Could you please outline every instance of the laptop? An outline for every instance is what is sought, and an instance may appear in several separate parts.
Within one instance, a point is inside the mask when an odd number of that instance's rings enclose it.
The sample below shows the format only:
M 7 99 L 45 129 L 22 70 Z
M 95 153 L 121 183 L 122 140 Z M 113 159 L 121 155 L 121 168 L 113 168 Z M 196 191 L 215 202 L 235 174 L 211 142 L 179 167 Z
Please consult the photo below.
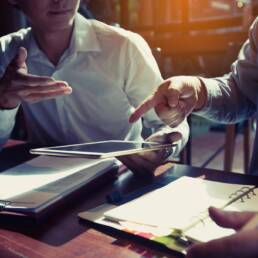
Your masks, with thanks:
M 36 218 L 40 218 L 49 211 L 56 205 L 67 197 L 83 188 L 87 188 L 91 183 L 91 186 L 99 181 L 105 181 L 99 179 L 104 176 L 106 181 L 112 177 L 115 177 L 118 166 L 115 159 L 94 160 L 90 159 L 44 156 L 40 156 L 29 161 L 0 173 L 0 214 L 18 214 Z

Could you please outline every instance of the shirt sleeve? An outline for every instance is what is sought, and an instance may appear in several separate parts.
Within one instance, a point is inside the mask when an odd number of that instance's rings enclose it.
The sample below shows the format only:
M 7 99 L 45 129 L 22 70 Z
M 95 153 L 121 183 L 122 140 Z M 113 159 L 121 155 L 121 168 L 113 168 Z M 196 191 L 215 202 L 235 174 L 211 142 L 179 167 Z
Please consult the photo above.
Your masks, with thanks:
M 227 123 L 233 123 L 252 117 L 256 111 L 256 107 L 258 99 L 258 67 L 257 65 L 258 55 L 257 51 L 258 29 L 257 25 L 258 19 L 251 25 L 248 39 L 243 46 L 240 52 L 237 60 L 233 63 L 231 73 L 221 78 L 209 79 L 200 78 L 206 88 L 208 97 L 208 100 L 206 105 L 202 111 L 195 113 L 202 116 L 203 116 L 212 120 Z
M 127 55 L 126 59 L 128 61 L 125 73 L 127 74 L 125 89 L 125 91 L 133 107 L 137 107 L 141 102 L 155 91 L 160 84 L 164 81 L 160 73 L 158 66 L 154 57 L 151 50 L 146 42 L 142 37 L 137 34 L 133 34 L 128 42 L 127 51 Z M 187 121 L 185 121 L 176 128 L 172 128 L 164 125 L 164 124 L 159 118 L 153 108 L 144 115 L 143 119 L 145 127 L 152 128 L 156 131 L 161 130 L 168 133 L 176 131 L 182 133 L 182 140 L 178 142 L 177 146 L 173 149 L 173 155 L 177 155 L 187 142 L 189 135 L 189 127 Z
M 1 110 L 0 108 L 0 150 L 2 149 L 5 143 L 9 138 L 12 131 L 15 123 L 15 119 L 18 109 L 19 108 L 14 108 L 16 109 L 8 110 Z M 12 36 L 9 35 L 2 37 L 0 39 L 0 78 L 2 78 L 9 63 L 13 54 L 9 54 L 16 51 L 11 51 L 17 46 L 12 46 L 15 44 L 11 44 L 11 37 Z
M 15 123 L 15 119 L 17 112 L 18 108 L 14 108 L 16 109 L 8 110 L 0 110 L 0 150 L 2 149 L 5 143 L 9 138 L 12 131 Z

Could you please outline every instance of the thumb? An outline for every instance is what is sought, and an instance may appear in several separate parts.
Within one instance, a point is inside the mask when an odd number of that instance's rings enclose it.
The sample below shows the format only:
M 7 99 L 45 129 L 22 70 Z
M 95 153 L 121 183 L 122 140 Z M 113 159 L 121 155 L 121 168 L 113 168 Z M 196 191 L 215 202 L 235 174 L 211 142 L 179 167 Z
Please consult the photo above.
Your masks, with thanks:
M 27 68 L 26 63 L 25 64 L 27 57 L 27 51 L 24 47 L 20 47 L 16 56 L 14 60 L 15 62 L 16 67 L 19 68 Z
M 238 230 L 242 228 L 255 214 L 256 213 L 250 212 L 236 212 L 224 211 L 211 207 L 209 210 L 210 216 L 216 223 L 217 224 L 220 226 L 228 228 L 232 228 L 236 230 Z
M 182 134 L 179 132 L 173 132 L 169 134 L 168 133 L 169 142 L 173 143 L 182 139 Z
M 187 250 L 186 258 L 205 258 L 210 257 L 208 258 L 228 257 L 241 258 L 245 257 L 252 258 L 256 258 L 258 253 L 257 238 L 257 230 L 252 230 L 252 231 L 236 233 L 227 237 L 222 238 L 213 240 L 206 243 L 194 245 Z

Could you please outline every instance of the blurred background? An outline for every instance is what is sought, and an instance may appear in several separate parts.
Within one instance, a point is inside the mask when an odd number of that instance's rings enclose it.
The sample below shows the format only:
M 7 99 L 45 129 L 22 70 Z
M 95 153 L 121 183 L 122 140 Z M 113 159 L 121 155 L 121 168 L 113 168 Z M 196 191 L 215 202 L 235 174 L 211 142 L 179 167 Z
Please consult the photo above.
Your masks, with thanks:
M 209 77 L 220 76 L 229 72 L 231 63 L 236 59 L 239 49 L 248 36 L 248 29 L 258 12 L 258 1 L 254 0 L 83 0 L 81 4 L 80 12 L 89 19 L 96 19 L 114 26 L 118 26 L 138 33 L 143 36 L 149 44 L 158 63 L 164 79 L 176 75 L 195 75 Z M 220 169 L 224 169 L 228 171 L 245 172 L 249 163 L 250 151 L 252 146 L 253 132 L 252 127 L 254 126 L 252 121 L 246 121 L 238 125 L 222 126 L 192 115 L 189 119 L 191 127 L 191 138 L 188 145 L 178 161 L 192 165 Z M 29 25 L 22 13 L 8 5 L 5 1 L 0 1 L 0 35 L 4 35 Z M 14 129 L 13 138 L 24 138 L 24 132 L 18 127 Z

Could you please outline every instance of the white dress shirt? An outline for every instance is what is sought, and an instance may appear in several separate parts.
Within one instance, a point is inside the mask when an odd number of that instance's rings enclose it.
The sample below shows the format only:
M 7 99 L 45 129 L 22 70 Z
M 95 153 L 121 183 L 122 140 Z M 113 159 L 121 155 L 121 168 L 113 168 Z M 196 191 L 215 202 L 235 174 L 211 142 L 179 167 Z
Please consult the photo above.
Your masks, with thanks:
M 30 74 L 46 76 L 50 76 L 58 80 L 66 81 L 74 89 L 72 94 L 32 104 L 22 103 L 29 134 L 29 140 L 33 143 L 43 146 L 59 144 L 72 144 L 95 141 L 116 139 L 123 140 L 141 140 L 142 125 L 141 120 L 134 124 L 128 123 L 128 118 L 135 108 L 163 81 L 157 65 L 149 47 L 139 35 L 120 28 L 116 28 L 94 20 L 87 20 L 79 14 L 75 18 L 75 24 L 70 45 L 61 58 L 57 66 L 53 65 L 39 48 L 33 36 L 31 28 L 24 29 L 12 34 L 0 38 L 0 77 L 4 74 L 6 67 L 16 54 L 19 47 L 24 46 L 28 52 L 27 66 Z M 0 147 L 8 138 L 13 128 L 17 110 L 0 110 Z M 145 115 L 144 120 L 148 127 L 157 128 L 163 125 L 153 110 Z M 185 121 L 179 129 L 184 136 L 183 145 L 188 137 L 188 127 Z

